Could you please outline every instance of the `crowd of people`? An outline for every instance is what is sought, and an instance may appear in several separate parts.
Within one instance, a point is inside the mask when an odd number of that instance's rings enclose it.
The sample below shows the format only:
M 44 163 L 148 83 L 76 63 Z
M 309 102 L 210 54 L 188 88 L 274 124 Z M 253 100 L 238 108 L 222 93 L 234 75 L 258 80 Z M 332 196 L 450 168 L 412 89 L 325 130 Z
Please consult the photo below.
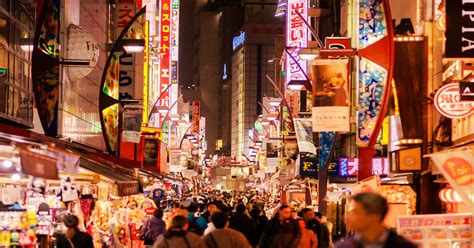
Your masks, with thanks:
M 297 212 L 290 205 L 280 204 L 275 212 L 267 216 L 273 206 L 265 201 L 265 197 L 257 194 L 235 195 L 228 197 L 219 194 L 215 194 L 207 198 L 197 197 L 189 197 L 165 209 L 159 208 L 154 211 L 153 216 L 142 225 L 140 236 L 147 247 L 162 248 L 205 248 L 245 248 L 249 247 L 272 248 L 347 248 L 358 247 L 383 248 L 400 247 L 411 248 L 417 247 L 384 226 L 383 221 L 388 211 L 387 200 L 378 194 L 365 192 L 352 196 L 348 206 L 346 218 L 347 228 L 353 235 L 334 244 L 331 239 L 331 227 L 323 213 L 315 212 L 309 208 L 304 208 Z M 79 232 L 74 231 L 65 235 L 70 244 L 74 241 L 74 234 Z M 63 246 L 67 247 L 84 247 L 82 246 Z M 72 223 L 67 227 L 76 225 Z

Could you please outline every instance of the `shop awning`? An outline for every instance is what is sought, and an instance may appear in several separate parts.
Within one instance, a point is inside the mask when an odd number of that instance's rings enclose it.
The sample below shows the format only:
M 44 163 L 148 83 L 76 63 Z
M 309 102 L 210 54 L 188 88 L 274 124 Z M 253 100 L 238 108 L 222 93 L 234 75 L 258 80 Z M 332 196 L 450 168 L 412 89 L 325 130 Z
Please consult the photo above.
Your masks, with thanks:
M 118 190 L 118 196 L 125 196 L 134 195 L 139 193 L 139 184 L 138 180 L 131 177 L 124 173 L 126 169 L 122 168 L 122 173 L 116 169 L 111 168 L 96 161 L 87 158 L 81 155 L 80 162 L 80 167 L 86 169 L 104 176 L 112 180 L 117 184 Z
M 140 169 L 139 172 L 141 175 L 150 176 L 157 178 L 164 179 L 177 183 L 183 183 L 183 180 L 175 178 L 165 175 L 160 174 L 150 171 L 144 169 Z

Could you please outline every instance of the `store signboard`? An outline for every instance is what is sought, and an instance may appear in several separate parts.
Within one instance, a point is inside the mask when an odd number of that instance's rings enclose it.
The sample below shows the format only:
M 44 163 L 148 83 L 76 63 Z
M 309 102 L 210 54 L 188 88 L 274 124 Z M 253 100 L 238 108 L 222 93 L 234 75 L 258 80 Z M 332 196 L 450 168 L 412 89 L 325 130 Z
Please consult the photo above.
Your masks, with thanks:
M 294 122 L 296 135 L 298 146 L 299 152 L 304 152 L 314 154 L 316 154 L 316 148 L 314 145 L 313 141 L 313 137 L 312 124 L 311 119 L 307 118 L 294 118 L 293 120 Z
M 295 60 L 287 55 L 286 62 L 286 85 L 293 80 L 306 80 L 306 71 L 307 63 L 299 57 L 298 53 L 301 48 L 307 47 L 308 33 L 308 28 L 304 22 L 308 20 L 308 0 L 288 0 L 287 5 L 286 36 L 286 46 L 288 47 L 288 51 Z
M 308 178 L 317 179 L 318 177 L 318 160 L 313 158 L 301 157 L 300 162 L 300 171 L 299 173 L 302 178 Z
M 434 163 L 449 183 L 460 195 L 463 199 L 463 202 L 468 205 L 474 206 L 474 144 L 466 147 L 456 149 L 452 149 L 427 155 Z
M 474 101 L 474 82 L 460 82 L 460 100 L 463 101 Z
M 459 83 L 449 83 L 440 88 L 436 93 L 434 99 L 435 107 L 438 112 L 442 115 L 448 118 L 463 118 L 469 116 L 474 110 L 474 102 L 470 101 L 461 101 L 460 91 L 460 87 Z
M 445 57 L 450 58 L 474 58 L 474 20 L 473 15 L 474 5 L 474 1 L 468 0 L 451 0 L 449 1 L 445 1 L 446 13 L 445 50 Z
M 233 51 L 235 51 L 240 45 L 244 44 L 245 40 L 245 32 L 241 31 L 240 32 L 237 36 L 233 37 L 233 41 L 232 43 L 233 47 Z
M 473 247 L 473 218 L 472 213 L 460 213 L 458 214 L 446 214 L 424 215 L 419 215 L 399 216 L 397 220 L 397 232 L 409 240 L 413 241 L 419 247 L 457 247 L 464 248 Z
M 198 101 L 193 101 L 192 104 L 192 126 L 191 130 L 193 134 L 197 134 L 199 133 L 200 123 L 200 102 Z
M 160 71 L 159 75 L 160 83 L 159 89 L 162 96 L 157 106 L 162 106 L 169 107 L 170 101 L 170 96 L 168 92 L 169 91 L 165 91 L 170 83 L 171 77 L 170 59 L 171 55 L 171 44 L 170 40 L 171 22 L 171 11 L 170 0 L 161 0 L 160 9 L 160 39 L 160 67 Z M 165 116 L 160 114 L 158 126 L 160 127 L 164 120 Z
M 123 182 L 119 181 L 118 183 L 117 181 L 118 196 L 122 197 L 123 196 L 127 196 L 134 195 L 138 194 L 138 186 L 137 182 Z

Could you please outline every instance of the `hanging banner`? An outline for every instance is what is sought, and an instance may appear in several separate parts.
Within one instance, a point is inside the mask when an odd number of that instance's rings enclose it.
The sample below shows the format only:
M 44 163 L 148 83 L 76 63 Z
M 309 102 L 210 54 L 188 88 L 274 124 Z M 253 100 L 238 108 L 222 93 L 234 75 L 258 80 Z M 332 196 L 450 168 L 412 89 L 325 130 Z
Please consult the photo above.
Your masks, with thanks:
M 304 152 L 314 154 L 316 154 L 316 147 L 314 146 L 313 139 L 312 121 L 308 118 L 294 118 L 294 121 L 296 136 L 297 139 L 299 152 Z
M 199 133 L 200 121 L 200 102 L 198 101 L 193 101 L 192 104 L 192 126 L 191 130 L 193 134 L 197 134 Z
M 323 168 L 328 166 L 328 164 L 333 148 L 335 141 L 335 133 L 333 132 L 320 132 L 319 135 L 319 142 L 320 148 L 319 152 L 320 162 L 320 167 Z
M 319 59 L 312 62 L 311 67 L 311 75 L 313 84 L 314 106 L 312 110 L 313 126 L 313 132 L 349 132 L 350 130 L 349 113 L 350 115 L 349 100 L 349 80 L 348 59 Z
M 444 3 L 446 7 L 446 25 L 445 38 L 445 57 L 450 58 L 474 58 L 474 29 L 472 28 L 474 25 L 474 18 L 472 18 L 472 10 L 474 10 L 474 1 L 454 1 L 445 1 Z
M 302 157 L 300 160 L 300 170 L 299 174 L 302 178 L 306 178 L 317 179 L 318 177 L 318 160 L 310 157 Z
M 305 71 L 307 66 L 306 61 L 301 59 L 298 55 L 300 48 L 306 48 L 308 39 L 308 28 L 304 22 L 308 20 L 308 0 L 288 0 L 287 4 L 286 33 L 286 45 L 291 56 L 297 60 L 295 62 L 288 54 L 286 58 L 286 85 L 293 80 L 306 80 Z M 304 20 L 299 16 L 301 15 L 304 19 Z
M 474 207 L 474 144 L 469 146 L 456 149 L 451 149 L 427 155 L 424 157 L 430 157 L 436 166 L 449 183 L 460 195 L 463 199 L 463 202 L 469 206 Z
M 127 105 L 124 107 L 123 118 L 123 122 L 122 141 L 125 142 L 140 143 L 140 135 L 142 123 L 143 107 L 142 105 Z

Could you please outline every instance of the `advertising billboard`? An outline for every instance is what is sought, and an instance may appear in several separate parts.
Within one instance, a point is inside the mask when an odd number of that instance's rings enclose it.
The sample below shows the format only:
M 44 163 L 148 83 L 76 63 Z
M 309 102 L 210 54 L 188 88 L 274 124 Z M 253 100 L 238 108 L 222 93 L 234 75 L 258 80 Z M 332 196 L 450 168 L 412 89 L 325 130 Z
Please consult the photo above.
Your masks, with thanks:
M 286 37 L 286 46 L 288 47 L 288 51 L 295 60 L 294 60 L 289 56 L 287 56 L 286 61 L 286 84 L 293 80 L 306 80 L 305 72 L 300 69 L 306 70 L 307 63 L 298 56 L 298 51 L 302 48 L 307 47 L 308 32 L 308 28 L 304 22 L 308 19 L 308 0 L 288 0 L 287 6 Z M 301 19 L 302 16 L 305 20 Z
M 170 68 L 171 44 L 170 40 L 171 30 L 171 0 L 161 0 L 160 9 L 160 40 L 161 44 L 160 49 L 161 58 L 159 64 L 160 62 L 160 84 L 159 88 L 161 93 L 163 94 L 157 106 L 162 106 L 169 107 L 170 101 L 170 97 L 169 93 L 165 91 L 170 83 L 171 77 Z M 165 117 L 164 115 L 160 116 L 158 126 L 161 126 L 163 122 Z

